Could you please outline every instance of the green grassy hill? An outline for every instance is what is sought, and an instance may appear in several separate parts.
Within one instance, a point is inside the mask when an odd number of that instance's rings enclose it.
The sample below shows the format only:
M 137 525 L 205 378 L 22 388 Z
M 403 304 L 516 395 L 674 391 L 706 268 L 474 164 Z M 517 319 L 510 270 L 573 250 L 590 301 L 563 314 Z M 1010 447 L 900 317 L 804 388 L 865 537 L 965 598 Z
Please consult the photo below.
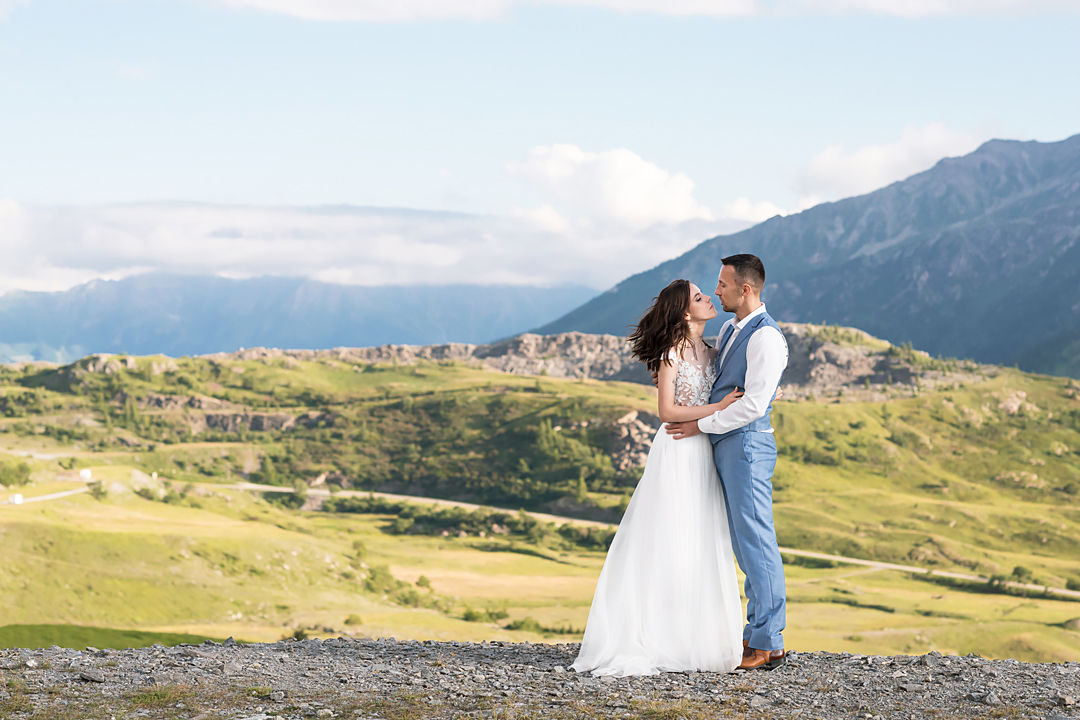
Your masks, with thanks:
M 403 366 L 346 363 L 326 352 L 305 360 L 270 352 L 215 358 L 88 358 L 65 368 L 4 367 L 0 373 L 0 523 L 0 540 L 9 558 L 0 568 L 0 593 L 15 600 L 7 625 L 65 625 L 265 640 L 300 631 L 470 639 L 578 639 L 609 533 L 572 531 L 503 515 L 453 513 L 339 499 L 320 506 L 307 487 L 388 491 L 616 519 L 639 475 L 613 462 L 620 417 L 654 408 L 653 390 L 639 385 L 506 375 L 450 363 Z M 1016 578 L 1059 587 L 1080 587 L 1080 391 L 1075 381 L 1004 369 L 927 390 L 907 384 L 884 403 L 845 398 L 778 403 L 775 418 L 781 455 L 775 484 L 776 524 L 782 545 L 855 557 Z M 882 652 L 936 649 L 1035 659 L 1080 659 L 1080 602 L 1021 597 L 867 568 L 790 566 L 789 645 Z M 20 506 L 2 505 L 14 492 L 28 497 L 83 486 L 77 472 L 90 469 L 93 492 Z M 296 495 L 264 496 L 226 488 L 243 479 L 298 488 Z

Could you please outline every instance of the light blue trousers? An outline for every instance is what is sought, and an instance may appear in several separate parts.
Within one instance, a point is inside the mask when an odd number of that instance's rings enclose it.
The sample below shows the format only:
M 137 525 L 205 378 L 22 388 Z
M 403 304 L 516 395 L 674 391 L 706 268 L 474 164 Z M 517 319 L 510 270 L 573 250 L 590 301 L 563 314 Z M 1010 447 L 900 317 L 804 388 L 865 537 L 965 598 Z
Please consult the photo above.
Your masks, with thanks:
M 786 625 L 786 593 L 784 572 L 773 523 L 772 498 L 772 479 L 777 457 L 775 441 L 771 433 L 745 432 L 731 435 L 720 440 L 713 446 L 714 460 L 721 479 L 727 510 L 732 544 L 738 564 L 746 576 L 747 620 L 743 635 L 752 648 L 764 650 L 783 649 L 782 632 Z

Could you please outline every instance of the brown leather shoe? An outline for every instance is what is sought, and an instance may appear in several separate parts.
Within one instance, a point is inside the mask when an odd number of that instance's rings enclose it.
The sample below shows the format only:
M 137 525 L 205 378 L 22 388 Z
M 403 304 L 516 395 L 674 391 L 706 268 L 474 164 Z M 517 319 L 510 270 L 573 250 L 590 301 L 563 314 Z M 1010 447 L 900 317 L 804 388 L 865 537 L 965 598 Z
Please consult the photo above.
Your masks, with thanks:
M 771 670 L 783 664 L 786 660 L 786 652 L 782 649 L 771 651 L 748 648 L 751 654 L 749 657 L 744 653 L 744 658 L 738 669 L 743 670 L 760 669 Z

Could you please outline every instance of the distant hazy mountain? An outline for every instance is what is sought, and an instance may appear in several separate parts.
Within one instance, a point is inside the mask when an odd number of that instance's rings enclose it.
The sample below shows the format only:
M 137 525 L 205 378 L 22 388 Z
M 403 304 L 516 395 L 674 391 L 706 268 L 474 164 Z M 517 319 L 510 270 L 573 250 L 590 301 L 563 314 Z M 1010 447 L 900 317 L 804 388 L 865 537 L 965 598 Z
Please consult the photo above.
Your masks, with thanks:
M 934 354 L 963 357 L 1044 372 L 1080 376 L 1080 134 L 1056 143 L 991 140 L 967 156 L 942 160 L 931 169 L 866 195 L 820 205 L 793 216 L 776 217 L 739 233 L 713 238 L 671 261 L 627 279 L 573 311 L 536 330 L 544 334 L 571 331 L 625 333 L 660 289 L 673 278 L 687 277 L 711 292 L 724 255 L 750 251 L 762 257 L 768 270 L 765 296 L 770 312 L 779 320 L 852 325 L 898 344 L 907 341 Z
M 35 359 L 67 361 L 95 352 L 163 353 L 176 356 L 235 350 L 242 347 L 322 348 L 392 343 L 425 344 L 456 342 L 483 343 L 516 334 L 586 301 L 596 291 L 575 285 L 551 288 L 500 286 L 359 287 L 329 284 L 297 278 L 268 277 L 244 280 L 215 277 L 147 274 L 118 281 L 94 281 L 61 293 L 13 292 L 0 297 L 0 361 Z

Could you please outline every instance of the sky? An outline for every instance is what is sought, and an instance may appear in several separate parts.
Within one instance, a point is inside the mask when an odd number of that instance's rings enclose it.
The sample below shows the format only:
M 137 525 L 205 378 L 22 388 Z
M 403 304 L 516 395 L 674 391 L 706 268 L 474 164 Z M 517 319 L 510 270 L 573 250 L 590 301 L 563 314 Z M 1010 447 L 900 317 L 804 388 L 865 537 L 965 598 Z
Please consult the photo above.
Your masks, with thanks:
M 212 273 L 236 277 L 271 274 L 362 284 L 492 283 L 609 286 L 715 236 L 820 203 L 870 191 L 997 138 L 1056 141 L 1080 132 L 1080 94 L 1073 91 L 1080 62 L 1080 0 L 243 0 L 0 0 L 0 289 L 60 290 L 96 277 L 115 278 L 146 271 Z

